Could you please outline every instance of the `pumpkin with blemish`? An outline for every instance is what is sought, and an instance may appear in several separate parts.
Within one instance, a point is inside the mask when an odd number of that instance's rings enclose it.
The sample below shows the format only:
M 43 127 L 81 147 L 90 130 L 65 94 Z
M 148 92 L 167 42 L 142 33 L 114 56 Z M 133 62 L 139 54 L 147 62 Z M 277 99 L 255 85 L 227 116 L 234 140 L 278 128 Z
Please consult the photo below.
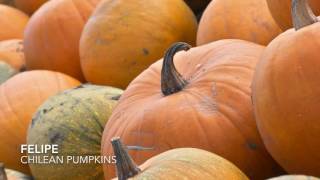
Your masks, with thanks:
M 28 132 L 27 141 L 28 144 L 34 144 L 39 146 L 43 144 L 58 144 L 59 154 L 40 154 L 40 156 L 64 156 L 64 163 L 44 165 L 40 164 L 29 164 L 33 176 L 37 179 L 45 179 L 48 177 L 55 179 L 103 179 L 103 175 L 102 164 L 96 162 L 76 164 L 71 161 L 67 163 L 67 156 L 75 156 L 77 159 L 80 156 L 101 156 L 100 150 L 101 148 L 101 140 L 104 127 L 119 97 L 122 93 L 122 90 L 116 88 L 92 85 L 82 85 L 74 89 L 65 91 L 50 98 L 40 107 L 34 116 Z M 34 154 L 27 154 L 31 156 Z
M 310 176 L 300 175 L 283 175 L 285 176 L 281 176 L 273 178 L 267 179 L 270 180 L 320 180 L 320 178 Z
M 222 180 L 249 180 L 244 173 L 231 163 L 223 158 L 204 150 L 193 148 L 180 148 L 169 150 L 149 159 L 140 166 L 138 167 L 133 161 L 129 154 L 127 149 L 118 138 L 114 138 L 111 142 L 113 147 L 115 156 L 116 156 L 117 176 L 114 180 L 118 179 L 147 180 L 145 179 L 161 180 L 159 179 L 167 180 L 188 179 L 207 180 L 211 179 Z
M 22 164 L 20 159 L 24 154 L 20 154 L 20 145 L 26 143 L 27 131 L 33 115 L 41 104 L 49 97 L 61 91 L 78 86 L 80 82 L 68 76 L 61 73 L 49 71 L 40 70 L 38 71 L 30 71 L 19 73 L 8 80 L 0 86 L 0 128 L 1 126 L 0 135 L 0 160 L 5 164 L 7 168 L 20 171 L 20 172 L 29 173 L 28 165 Z
M 0 41 L 4 40 L 13 39 L 17 38 L 22 39 L 24 30 L 29 20 L 29 18 L 26 14 L 19 10 L 12 7 L 6 5 L 0 4 Z
M 305 0 L 293 0 L 294 7 L 292 15 L 295 28 L 288 30 L 280 35 L 269 44 L 264 53 L 257 67 L 253 85 L 253 101 L 257 125 L 263 140 L 269 152 L 280 165 L 290 174 L 304 174 L 320 177 L 320 114 L 319 110 L 320 104 L 320 75 L 319 71 L 320 67 L 319 55 L 320 43 L 320 22 L 312 12 Z
M 5 62 L 1 61 L 0 62 L 0 84 L 4 83 L 5 81 L 17 73 L 17 71 L 11 66 Z
M 44 69 L 58 71 L 69 75 L 82 81 L 84 80 L 80 66 L 79 47 L 79 42 L 82 31 L 85 24 L 97 4 L 98 4 L 99 0 L 53 0 L 44 4 L 32 17 L 26 28 L 24 43 L 24 47 L 27 69 Z
M 268 6 L 271 13 L 273 17 L 278 24 L 281 29 L 284 30 L 284 31 L 293 27 L 291 15 L 291 1 L 293 0 L 267 0 Z M 318 0 L 308 0 L 308 1 L 310 4 L 312 9 L 315 13 L 316 15 L 320 15 L 320 1 Z
M 240 39 L 249 41 L 257 43 L 262 45 L 266 45 L 279 34 L 281 33 L 281 30 L 273 19 L 270 13 L 265 0 L 212 0 L 204 12 L 202 18 L 201 18 L 197 35 L 197 45 L 202 45 L 214 41 L 224 39 Z
M 171 44 L 178 41 L 185 41 L 192 44 L 195 44 L 197 25 L 194 15 L 188 6 L 181 0 L 134 0 L 130 1 L 126 0 L 106 0 L 101 2 L 89 20 L 85 27 L 81 38 L 80 45 L 81 66 L 86 80 L 92 83 L 97 84 L 109 85 L 122 88 L 126 88 L 129 83 L 140 73 L 156 60 L 161 58 L 167 47 Z
M 25 61 L 23 49 L 23 41 L 20 39 L 14 39 L 10 40 L 0 41 L 0 61 L 3 61 L 9 64 L 18 71 L 24 71 L 25 69 Z
M 113 153 L 112 148 L 109 142 L 111 138 L 119 136 L 126 145 L 147 147 L 153 149 L 148 151 L 132 151 L 132 157 L 139 165 L 151 157 L 173 148 L 186 147 L 200 148 L 214 153 L 230 161 L 242 170 L 250 179 L 260 179 L 280 175 L 282 170 L 266 151 L 257 129 L 253 114 L 251 99 L 251 83 L 255 66 L 265 47 L 253 43 L 240 40 L 223 40 L 203 46 L 193 48 L 185 52 L 177 52 L 190 47 L 184 43 L 177 43 L 168 50 L 163 61 L 158 61 L 141 74 L 131 83 L 122 96 L 107 124 L 104 133 L 102 143 L 102 151 L 105 156 Z M 113 178 L 115 169 L 113 165 L 103 165 L 106 179 Z

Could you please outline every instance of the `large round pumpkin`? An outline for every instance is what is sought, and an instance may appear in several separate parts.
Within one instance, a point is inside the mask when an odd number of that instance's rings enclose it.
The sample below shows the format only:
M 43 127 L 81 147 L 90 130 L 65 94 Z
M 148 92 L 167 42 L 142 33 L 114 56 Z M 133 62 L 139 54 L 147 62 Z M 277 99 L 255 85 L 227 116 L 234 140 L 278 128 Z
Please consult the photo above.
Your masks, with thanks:
M 83 27 L 99 0 L 53 0 L 46 3 L 33 15 L 26 29 L 25 34 L 24 46 L 27 68 L 30 69 L 43 69 L 54 70 L 68 74 L 80 80 L 84 80 L 83 77 L 80 66 L 79 49 L 79 43 L 80 37 Z
M 177 41 L 185 41 L 194 45 L 195 43 L 197 24 L 196 20 L 192 12 L 182 0 L 136 0 L 132 1 L 124 0 L 104 0 L 97 8 L 95 12 L 86 25 L 81 38 L 80 48 L 81 64 L 84 75 L 87 81 L 97 84 L 102 84 L 125 88 L 135 77 L 156 60 L 161 58 L 166 49 L 169 45 Z
M 33 13 L 40 7 L 42 7 L 40 6 L 49 0 L 14 0 L 14 6 L 19 9 L 25 12 L 26 13 L 31 15 Z
M 1 84 L 11 77 L 17 73 L 17 71 L 10 65 L 5 62 L 1 61 L 0 62 L 0 84 Z
M 101 140 L 104 127 L 118 99 L 122 92 L 122 90 L 110 87 L 87 85 L 83 85 L 72 90 L 68 90 L 50 98 L 39 108 L 33 119 L 30 127 L 28 131 L 27 143 L 39 146 L 46 144 L 57 144 L 59 147 L 58 154 L 45 153 L 40 155 L 41 157 L 48 156 L 64 156 L 64 163 L 54 163 L 46 165 L 40 164 L 29 164 L 33 176 L 37 179 L 45 179 L 49 177 L 53 179 L 102 179 L 103 175 L 102 164 L 95 162 L 76 164 L 79 160 L 80 156 L 101 156 Z M 67 162 L 68 156 L 74 156 L 74 160 Z M 28 154 L 30 157 L 34 154 Z M 37 153 L 33 155 L 39 156 Z
M 112 144 L 116 158 L 117 173 L 118 179 L 126 179 L 128 178 L 136 180 L 157 179 L 169 180 L 184 179 L 189 179 L 206 180 L 210 179 L 243 180 L 249 180 L 238 168 L 228 161 L 216 155 L 206 151 L 194 148 L 179 148 L 170 150 L 160 154 L 148 160 L 139 167 L 135 164 L 129 154 L 127 149 L 118 138 L 112 139 Z
M 298 175 L 284 175 L 282 176 L 281 176 L 273 178 L 267 179 L 270 180 L 320 180 L 320 178 L 310 176 Z
M 20 145 L 26 143 L 27 131 L 29 124 L 31 121 L 33 113 L 35 113 L 38 107 L 49 97 L 63 90 L 79 85 L 80 83 L 76 80 L 64 74 L 55 72 L 39 70 L 40 71 L 29 71 L 18 74 L 11 78 L 0 86 L 0 125 L 1 129 L 0 134 L 0 160 L 5 163 L 8 168 L 21 171 L 21 172 L 28 173 L 29 169 L 27 165 L 22 165 L 20 161 L 21 154 L 20 151 Z
M 320 176 L 320 114 L 319 110 L 320 104 L 320 75 L 319 71 L 320 67 L 319 55 L 320 43 L 320 24 L 314 15 L 307 13 L 309 8 L 303 0 L 295 0 L 294 15 L 295 29 L 291 29 L 282 34 L 270 43 L 266 49 L 258 66 L 256 71 L 253 88 L 253 100 L 256 118 L 260 133 L 268 150 L 279 164 L 290 173 L 295 174 L 305 174 L 309 175 Z
M 239 39 L 246 40 L 260 44 L 267 45 L 272 39 L 282 32 L 273 19 L 269 11 L 265 0 L 213 0 L 206 9 L 201 19 L 197 36 L 197 45 L 202 45 L 214 41 L 222 39 Z
M 25 61 L 23 49 L 23 41 L 19 39 L 14 39 L 10 40 L 0 41 L 0 61 L 3 61 L 9 64 L 18 71 L 22 71 L 25 70 Z
M 213 152 L 232 162 L 252 179 L 261 179 L 276 175 L 282 171 L 266 151 L 260 138 L 253 115 L 251 100 L 251 91 L 250 87 L 255 66 L 264 48 L 253 43 L 239 40 L 224 40 L 191 49 L 187 52 L 179 53 L 173 57 L 177 51 L 189 48 L 183 43 L 179 43 L 170 48 L 163 61 L 158 61 L 136 78 L 125 91 L 107 124 L 103 135 L 102 150 L 104 155 L 112 155 L 112 149 L 109 141 L 112 137 L 119 136 L 126 145 L 139 146 L 153 148 L 149 151 L 136 151 L 132 152 L 133 159 L 140 164 L 151 157 L 172 148 L 187 147 L 195 147 Z M 106 178 L 112 177 L 114 170 L 112 165 L 104 165 Z M 179 71 L 184 78 L 180 77 Z M 174 60 L 176 67 L 172 64 Z
M 0 41 L 5 40 L 19 38 L 19 39 L 23 38 L 23 33 L 29 19 L 29 17 L 25 14 L 19 10 L 5 5 L 0 4 Z
M 291 1 L 293 0 L 267 0 L 268 6 L 271 13 L 273 17 L 281 28 L 284 30 L 285 30 L 289 29 L 293 27 L 292 23 L 291 14 Z M 308 1 L 311 5 L 312 8 L 317 15 L 320 15 L 320 1 L 318 0 L 308 0 Z

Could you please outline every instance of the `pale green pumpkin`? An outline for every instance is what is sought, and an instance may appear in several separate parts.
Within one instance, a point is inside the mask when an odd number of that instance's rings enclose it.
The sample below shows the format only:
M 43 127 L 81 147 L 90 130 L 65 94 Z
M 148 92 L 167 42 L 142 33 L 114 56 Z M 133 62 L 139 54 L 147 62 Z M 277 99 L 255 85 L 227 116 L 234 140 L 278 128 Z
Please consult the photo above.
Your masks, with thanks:
M 55 164 L 29 164 L 32 173 L 35 179 L 55 179 L 59 180 L 64 179 L 103 179 L 102 165 L 94 163 L 82 164 L 74 164 L 72 160 L 67 163 L 66 156 L 88 156 L 86 155 L 100 156 L 100 143 L 104 127 L 118 99 L 122 93 L 122 90 L 110 87 L 90 85 L 82 85 L 81 87 L 66 91 L 50 98 L 40 107 L 35 115 L 29 128 L 27 139 L 27 144 L 57 144 L 59 153 L 54 156 L 64 156 L 64 162 Z M 41 156 L 48 155 L 53 155 L 49 153 L 47 154 L 41 154 Z

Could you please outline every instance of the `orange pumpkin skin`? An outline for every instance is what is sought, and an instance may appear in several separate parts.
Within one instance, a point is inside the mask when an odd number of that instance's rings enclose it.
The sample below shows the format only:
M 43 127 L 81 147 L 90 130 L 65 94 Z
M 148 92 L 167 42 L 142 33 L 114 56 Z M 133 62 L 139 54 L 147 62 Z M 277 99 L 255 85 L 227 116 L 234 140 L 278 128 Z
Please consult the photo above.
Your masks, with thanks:
M 49 0 L 14 0 L 14 3 L 15 7 L 25 12 L 26 13 L 31 15 L 32 14 L 43 4 Z
M 110 138 L 119 136 L 126 145 L 148 147 L 154 150 L 140 151 L 132 151 L 131 156 L 136 163 L 140 164 L 151 157 L 172 148 L 191 147 L 203 149 L 214 153 L 232 162 L 252 179 L 262 179 L 268 177 L 275 176 L 281 172 L 280 168 L 268 154 L 264 147 L 256 127 L 250 98 L 251 92 L 250 86 L 253 75 L 253 69 L 264 48 L 256 44 L 239 40 L 222 40 L 207 45 L 194 48 L 186 52 L 177 54 L 174 58 L 174 62 L 179 73 L 183 75 L 189 83 L 182 91 L 165 97 L 160 90 L 160 72 L 162 68 L 162 62 L 158 61 L 136 78 L 129 86 L 122 96 L 107 124 L 103 135 L 102 146 L 102 154 L 107 155 L 112 154 L 112 148 L 109 142 Z M 105 164 L 104 169 L 106 178 L 114 178 L 114 166 Z
M 20 39 L 14 39 L 10 40 L 0 41 L 0 60 L 5 62 L 9 64 L 18 71 L 21 71 L 25 69 L 25 61 L 23 49 L 23 41 Z
M 279 26 L 282 30 L 286 30 L 291 28 L 293 27 L 292 23 L 291 14 L 291 0 L 267 0 L 268 6 L 271 13 L 273 17 Z M 308 0 L 310 4 L 316 15 L 320 15 L 320 1 L 318 0 Z
M 19 38 L 17 39 L 22 39 L 23 37 L 23 33 L 26 25 L 27 25 L 29 18 L 28 16 L 19 10 L 5 5 L 0 4 L 0 31 L 0 41 L 5 40 Z
M 80 67 L 79 46 L 80 35 L 85 24 L 99 0 L 53 0 L 55 1 L 50 1 L 42 6 L 32 17 L 26 29 L 24 44 L 27 69 L 45 69 L 58 71 L 72 76 L 80 80 L 84 80 Z
M 257 68 L 254 80 L 253 89 L 253 100 L 257 124 L 262 137 L 267 148 L 270 153 L 280 165 L 290 173 L 295 174 L 304 174 L 316 176 L 320 176 L 320 122 L 319 115 L 320 99 L 319 95 L 320 89 L 320 75 L 319 71 L 320 65 L 319 59 L 320 37 L 320 23 L 318 22 L 303 28 L 296 31 L 293 29 L 288 30 L 272 41 L 267 47 Z
M 197 45 L 202 45 L 214 41 L 222 39 L 240 39 L 249 41 L 264 45 L 266 45 L 276 36 L 281 33 L 280 29 L 273 19 L 269 11 L 265 0 L 214 0 L 209 4 L 204 13 L 200 21 L 197 37 Z
M 197 24 L 196 20 L 192 12 L 182 0 L 137 0 L 133 1 L 121 0 L 116 1 L 110 0 L 104 0 L 97 8 L 93 15 L 89 20 L 82 34 L 80 46 L 81 64 L 84 75 L 87 81 L 96 84 L 110 85 L 115 87 L 126 88 L 129 83 L 140 73 L 156 60 L 161 58 L 167 47 L 174 42 L 183 41 L 187 42 L 191 44 L 195 44 Z
M 79 85 L 80 82 L 68 76 L 61 73 L 49 71 L 40 70 L 38 71 L 29 71 L 18 74 L 8 80 L 0 86 L 0 125 L 1 129 L 0 134 L 0 158 L 2 162 L 6 164 L 6 167 L 26 173 L 30 173 L 27 165 L 21 164 L 20 159 L 22 155 L 20 152 L 20 145 L 26 143 L 27 130 L 31 121 L 33 114 L 42 103 L 49 97 L 59 92 Z

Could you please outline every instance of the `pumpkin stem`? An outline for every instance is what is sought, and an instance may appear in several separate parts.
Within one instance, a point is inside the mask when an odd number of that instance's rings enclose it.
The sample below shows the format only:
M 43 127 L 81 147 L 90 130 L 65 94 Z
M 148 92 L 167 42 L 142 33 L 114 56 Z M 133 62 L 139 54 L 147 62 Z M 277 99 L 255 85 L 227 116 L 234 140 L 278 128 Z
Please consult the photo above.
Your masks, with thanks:
M 5 170 L 4 164 L 2 163 L 0 163 L 0 179 L 3 180 L 7 180 L 7 176 Z
M 292 18 L 293 24 L 295 29 L 298 30 L 302 28 L 315 23 L 319 21 L 318 20 L 316 16 L 313 12 L 308 3 L 308 0 L 292 0 L 292 10 L 291 8 L 292 14 Z
M 175 68 L 173 60 L 174 55 L 178 52 L 183 50 L 187 51 L 192 47 L 188 44 L 183 42 L 178 42 L 171 46 L 167 51 L 165 55 L 163 60 L 163 64 L 161 74 L 161 88 L 163 95 L 167 96 L 173 94 L 182 90 L 188 83 Z
M 130 156 L 127 150 L 127 149 L 122 143 L 119 137 L 116 137 L 111 140 L 111 141 L 114 153 L 114 154 L 116 157 L 116 163 L 118 180 L 127 180 L 127 179 L 136 175 L 141 171 L 138 167 L 134 162 Z

